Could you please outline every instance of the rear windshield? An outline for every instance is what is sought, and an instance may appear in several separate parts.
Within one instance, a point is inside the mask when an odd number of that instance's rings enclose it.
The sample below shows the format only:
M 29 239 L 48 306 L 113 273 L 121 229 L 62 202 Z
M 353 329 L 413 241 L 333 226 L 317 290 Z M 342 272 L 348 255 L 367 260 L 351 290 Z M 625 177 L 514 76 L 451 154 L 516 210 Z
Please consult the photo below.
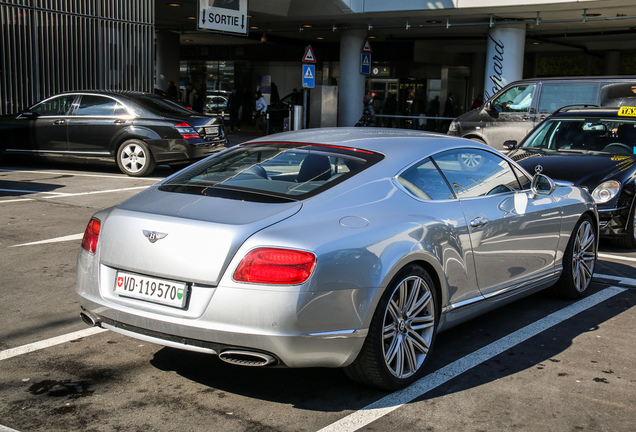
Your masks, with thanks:
M 258 144 L 239 146 L 208 159 L 187 169 L 160 187 L 164 191 L 205 195 L 262 202 L 285 202 L 301 200 L 319 193 L 353 176 L 382 159 L 382 155 L 373 152 L 322 145 L 279 143 Z

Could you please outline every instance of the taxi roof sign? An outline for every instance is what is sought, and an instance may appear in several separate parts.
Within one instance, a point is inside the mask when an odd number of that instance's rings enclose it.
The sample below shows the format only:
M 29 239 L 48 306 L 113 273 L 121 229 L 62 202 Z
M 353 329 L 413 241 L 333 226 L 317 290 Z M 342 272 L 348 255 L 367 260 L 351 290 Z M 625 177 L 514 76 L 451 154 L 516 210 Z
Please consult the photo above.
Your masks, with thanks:
M 306 63 L 316 63 L 316 59 L 310 44 L 306 48 L 305 54 L 304 55 L 302 61 Z
M 636 117 L 636 107 L 622 106 L 619 110 L 618 114 L 619 116 L 623 116 Z

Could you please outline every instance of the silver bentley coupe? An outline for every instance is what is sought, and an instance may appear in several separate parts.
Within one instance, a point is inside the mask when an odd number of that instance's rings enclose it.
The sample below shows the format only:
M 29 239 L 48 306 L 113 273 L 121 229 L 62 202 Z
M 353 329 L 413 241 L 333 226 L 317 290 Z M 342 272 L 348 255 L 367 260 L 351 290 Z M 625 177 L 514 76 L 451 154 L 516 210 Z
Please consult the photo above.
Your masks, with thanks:
M 586 190 L 536 173 L 533 177 L 508 158 L 487 146 L 458 137 L 413 131 L 366 128 L 337 128 L 306 130 L 262 137 L 211 156 L 177 173 L 116 206 L 96 213 L 87 225 L 78 259 L 77 284 L 82 319 L 89 324 L 166 346 L 214 354 L 226 362 L 249 366 L 342 367 L 353 380 L 388 390 L 404 387 L 422 376 L 437 333 L 511 301 L 546 288 L 573 300 L 587 293 L 597 259 L 598 217 L 594 201 Z

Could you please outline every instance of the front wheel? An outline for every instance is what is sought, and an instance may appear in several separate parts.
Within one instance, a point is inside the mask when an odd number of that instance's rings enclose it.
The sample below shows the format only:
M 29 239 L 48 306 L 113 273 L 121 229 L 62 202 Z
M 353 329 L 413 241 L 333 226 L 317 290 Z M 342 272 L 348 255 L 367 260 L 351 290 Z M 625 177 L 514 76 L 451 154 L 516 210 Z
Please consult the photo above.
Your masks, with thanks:
M 435 338 L 439 318 L 437 296 L 433 281 L 425 269 L 418 265 L 409 265 L 398 273 L 386 290 L 373 316 L 368 335 L 361 351 L 355 361 L 344 370 L 348 376 L 357 382 L 389 390 L 394 390 L 407 386 L 421 377 L 424 372 L 424 365 L 428 357 Z
M 119 167 L 122 172 L 130 176 L 143 176 L 148 175 L 155 169 L 155 161 L 148 147 L 142 140 L 132 139 L 123 143 L 118 150 L 117 155 L 117 162 Z
M 553 288 L 554 293 L 562 297 L 575 300 L 583 297 L 586 295 L 593 276 L 597 255 L 597 247 L 598 245 L 595 227 L 590 216 L 584 214 L 576 226 L 569 241 L 563 257 L 563 272 L 558 282 Z

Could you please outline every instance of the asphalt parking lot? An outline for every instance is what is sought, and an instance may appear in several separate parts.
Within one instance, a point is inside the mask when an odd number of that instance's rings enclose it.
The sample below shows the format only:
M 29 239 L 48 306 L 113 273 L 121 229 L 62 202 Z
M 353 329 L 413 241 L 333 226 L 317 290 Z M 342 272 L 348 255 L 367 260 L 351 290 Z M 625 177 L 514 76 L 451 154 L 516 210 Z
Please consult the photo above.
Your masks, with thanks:
M 636 400 L 636 251 L 624 251 L 603 243 L 590 297 L 577 302 L 563 301 L 542 292 L 440 334 L 428 368 L 430 374 L 402 392 L 389 393 L 354 384 L 338 369 L 264 369 L 233 366 L 207 355 L 166 348 L 87 326 L 79 319 L 79 307 L 75 297 L 75 262 L 84 229 L 93 212 L 116 204 L 175 171 L 160 166 L 151 178 L 132 178 L 119 173 L 115 167 L 94 167 L 20 161 L 0 162 L 0 305 L 0 431 L 37 431 L 351 431 L 356 430 L 471 431 L 500 430 L 539 431 L 633 431 Z

